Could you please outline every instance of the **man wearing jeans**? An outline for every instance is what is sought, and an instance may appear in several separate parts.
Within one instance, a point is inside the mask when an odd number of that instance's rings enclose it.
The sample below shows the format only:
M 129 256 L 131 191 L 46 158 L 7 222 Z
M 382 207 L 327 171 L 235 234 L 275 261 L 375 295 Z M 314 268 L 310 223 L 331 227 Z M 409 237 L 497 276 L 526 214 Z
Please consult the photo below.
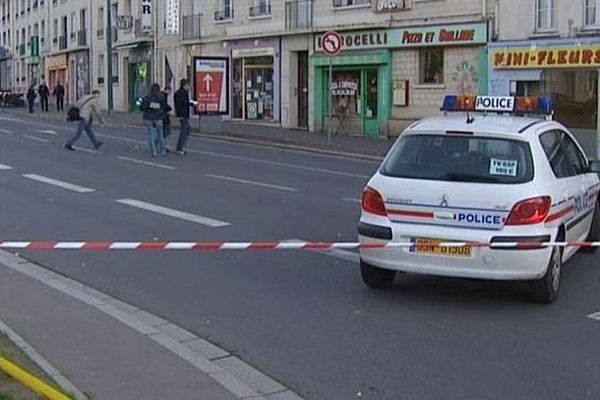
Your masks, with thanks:
M 76 106 L 79 110 L 79 118 L 77 121 L 77 129 L 75 134 L 64 146 L 66 150 L 75 151 L 73 144 L 80 138 L 84 131 L 86 133 L 96 149 L 99 149 L 103 143 L 97 139 L 92 130 L 92 123 L 95 118 L 103 125 L 103 122 L 97 108 L 97 101 L 100 95 L 100 91 L 96 90 L 90 95 L 84 96 L 77 102 Z
M 180 83 L 180 89 L 175 93 L 174 97 L 175 109 L 177 118 L 180 120 L 180 132 L 176 150 L 179 155 L 185 155 L 186 153 L 184 149 L 188 140 L 190 132 L 190 125 L 189 121 L 190 117 L 190 106 L 195 104 L 195 102 L 190 101 L 189 94 L 190 85 L 187 79 L 182 79 Z

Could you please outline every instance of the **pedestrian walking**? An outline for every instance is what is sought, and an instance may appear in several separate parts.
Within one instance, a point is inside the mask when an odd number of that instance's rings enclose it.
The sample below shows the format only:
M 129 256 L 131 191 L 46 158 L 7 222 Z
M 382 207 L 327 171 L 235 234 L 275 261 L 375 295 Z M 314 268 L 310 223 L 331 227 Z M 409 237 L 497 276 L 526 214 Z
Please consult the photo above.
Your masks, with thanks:
M 142 101 L 140 108 L 143 112 L 143 119 L 146 125 L 151 156 L 155 157 L 159 154 L 166 155 L 163 125 L 167 108 L 167 104 L 166 99 L 160 89 L 160 85 L 156 84 L 151 84 L 150 92 Z
M 48 109 L 48 100 L 50 95 L 50 91 L 48 87 L 44 81 L 43 80 L 38 89 L 42 111 L 46 112 L 50 111 Z
M 34 103 L 37 96 L 36 92 L 35 87 L 34 85 L 31 85 L 26 95 L 29 107 L 29 113 L 33 113 L 34 111 Z
M 170 151 L 167 144 L 167 139 L 171 133 L 171 124 L 170 113 L 172 110 L 171 106 L 168 103 L 168 99 L 171 94 L 172 90 L 170 86 L 166 86 L 162 92 L 166 102 L 167 106 L 165 114 L 165 117 L 163 121 L 163 135 L 165 146 L 165 150 L 168 154 Z
M 77 123 L 76 133 L 64 146 L 67 150 L 74 151 L 73 144 L 80 138 L 84 131 L 87 135 L 96 149 L 99 149 L 103 143 L 97 139 L 92 129 L 92 124 L 94 120 L 98 120 L 103 125 L 103 121 L 99 112 L 98 111 L 98 104 L 97 104 L 100 93 L 98 90 L 94 90 L 92 94 L 82 97 L 69 112 L 70 120 L 78 122 Z
M 55 98 L 57 110 L 57 112 L 60 112 L 64 110 L 64 104 L 65 90 L 64 85 L 63 87 L 60 81 L 58 81 L 53 91 L 53 95 Z
M 190 106 L 197 104 L 196 102 L 191 101 L 189 96 L 190 84 L 187 79 L 182 79 L 180 83 L 180 87 L 174 96 L 175 109 L 177 118 L 180 120 L 180 131 L 176 150 L 179 155 L 185 155 L 186 153 L 184 149 L 188 140 L 190 132 L 190 125 L 189 121 L 190 117 Z

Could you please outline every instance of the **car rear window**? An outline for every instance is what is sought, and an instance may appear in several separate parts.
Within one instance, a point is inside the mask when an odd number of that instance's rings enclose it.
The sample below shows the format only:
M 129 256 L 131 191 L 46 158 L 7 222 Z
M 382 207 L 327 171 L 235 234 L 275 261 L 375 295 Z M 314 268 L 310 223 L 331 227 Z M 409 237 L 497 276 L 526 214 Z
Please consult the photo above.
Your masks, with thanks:
M 401 137 L 379 171 L 384 175 L 403 178 L 448 181 L 463 182 L 514 184 L 529 182 L 534 178 L 533 163 L 529 144 L 521 141 L 498 138 L 490 138 L 472 135 L 466 135 L 441 134 L 437 135 L 425 134 L 412 134 Z

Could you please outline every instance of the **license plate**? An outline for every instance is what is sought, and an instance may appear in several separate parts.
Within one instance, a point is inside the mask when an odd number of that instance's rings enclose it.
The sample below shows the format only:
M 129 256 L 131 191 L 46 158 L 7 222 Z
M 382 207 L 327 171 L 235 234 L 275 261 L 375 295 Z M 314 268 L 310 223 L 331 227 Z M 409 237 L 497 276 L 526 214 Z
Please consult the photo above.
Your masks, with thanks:
M 470 246 L 439 246 L 440 243 L 449 243 L 452 241 L 438 239 L 422 238 L 413 239 L 414 245 L 411 249 L 411 252 L 419 254 L 444 257 L 467 258 L 473 258 L 473 248 Z

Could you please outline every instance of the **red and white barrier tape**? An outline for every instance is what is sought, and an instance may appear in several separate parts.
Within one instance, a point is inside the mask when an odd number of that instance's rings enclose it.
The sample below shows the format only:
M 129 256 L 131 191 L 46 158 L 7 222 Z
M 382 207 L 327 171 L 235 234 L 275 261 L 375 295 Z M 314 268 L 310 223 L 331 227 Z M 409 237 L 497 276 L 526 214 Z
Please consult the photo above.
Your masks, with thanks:
M 272 242 L 89 242 L 67 241 L 62 242 L 22 241 L 0 241 L 0 249 L 11 250 L 206 250 L 220 251 L 225 250 L 327 250 L 342 249 L 347 250 L 360 249 L 412 248 L 418 245 L 411 242 L 362 243 L 356 242 L 310 242 L 294 241 Z M 464 247 L 500 249 L 504 248 L 533 249 L 547 247 L 600 247 L 600 242 L 513 242 L 499 243 L 477 242 L 442 242 L 433 244 L 421 244 L 417 246 L 450 247 Z

